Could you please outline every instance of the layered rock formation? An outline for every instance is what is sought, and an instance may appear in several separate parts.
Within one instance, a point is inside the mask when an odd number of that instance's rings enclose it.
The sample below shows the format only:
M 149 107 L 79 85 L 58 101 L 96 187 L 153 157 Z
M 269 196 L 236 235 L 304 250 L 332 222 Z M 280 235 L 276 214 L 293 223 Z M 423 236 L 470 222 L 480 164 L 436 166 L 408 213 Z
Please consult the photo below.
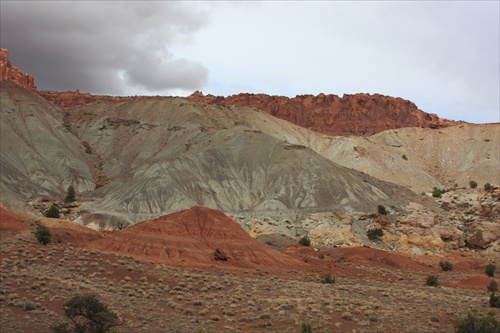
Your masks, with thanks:
M 274 116 L 288 121 L 311 130 L 329 135 L 340 135 L 344 136 L 353 135 L 371 135 L 385 130 L 406 127 L 427 127 L 434 128 L 458 124 L 458 122 L 442 119 L 436 115 L 427 113 L 421 110 L 413 103 L 404 99 L 391 97 L 378 94 L 371 95 L 362 93 L 342 96 L 320 94 L 316 96 L 312 95 L 302 95 L 291 98 L 280 96 L 271 96 L 263 94 L 241 94 L 229 96 L 225 98 L 221 96 L 205 95 L 198 91 L 186 98 L 194 102 L 213 104 L 232 105 L 240 106 L 244 105 L 261 109 Z
M 33 92 L 37 91 L 37 88 L 34 82 L 34 77 L 28 74 L 25 74 L 10 62 L 8 50 L 0 47 L 0 77 L 1 81 L 9 81 L 13 82 L 22 87 Z

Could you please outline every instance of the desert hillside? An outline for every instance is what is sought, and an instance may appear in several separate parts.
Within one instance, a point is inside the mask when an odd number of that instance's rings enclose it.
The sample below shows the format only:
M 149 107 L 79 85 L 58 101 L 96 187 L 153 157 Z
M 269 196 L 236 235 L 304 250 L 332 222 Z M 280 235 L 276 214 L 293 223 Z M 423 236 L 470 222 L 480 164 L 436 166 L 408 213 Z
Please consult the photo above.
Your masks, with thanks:
M 311 324 L 314 332 L 452 332 L 456 316 L 472 309 L 483 315 L 490 311 L 488 290 L 500 272 L 500 124 L 466 124 L 445 120 L 418 109 L 413 103 L 399 98 L 367 94 L 283 97 L 243 94 L 222 98 L 196 93 L 187 98 L 136 96 L 132 97 L 98 96 L 78 92 L 38 92 L 31 77 L 13 66 L 2 48 L 0 94 L 0 326 L 3 332 L 49 332 L 51 326 L 65 320 L 63 305 L 74 293 L 96 294 L 118 316 L 120 332 L 298 332 L 304 324 Z M 488 265 L 494 265 L 492 274 L 486 274 Z

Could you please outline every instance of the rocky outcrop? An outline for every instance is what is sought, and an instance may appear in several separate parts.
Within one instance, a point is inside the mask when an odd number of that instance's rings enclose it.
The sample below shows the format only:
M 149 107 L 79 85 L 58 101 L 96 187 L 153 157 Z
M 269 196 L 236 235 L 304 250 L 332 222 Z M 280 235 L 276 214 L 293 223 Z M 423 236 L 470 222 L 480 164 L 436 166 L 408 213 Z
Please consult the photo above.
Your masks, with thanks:
M 34 82 L 34 77 L 28 74 L 25 74 L 10 62 L 8 50 L 0 47 L 0 67 L 1 81 L 10 81 L 30 91 L 35 92 L 37 88 Z
M 264 94 L 239 94 L 226 97 L 209 95 L 204 95 L 198 91 L 186 98 L 193 102 L 256 107 L 276 117 L 286 120 L 303 127 L 329 135 L 361 135 L 365 136 L 391 129 L 407 127 L 423 127 L 436 128 L 460 123 L 458 122 L 441 119 L 437 115 L 427 113 L 421 110 L 413 103 L 407 100 L 376 94 L 372 95 L 363 93 L 339 96 L 330 94 L 308 95 L 301 95 L 291 98 L 280 96 L 271 96 Z
M 460 249 L 467 250 L 483 250 L 487 249 L 491 252 L 499 252 L 498 248 L 500 236 L 500 192 L 497 187 L 490 191 L 486 191 L 478 189 L 459 189 L 451 190 L 443 195 L 443 197 L 436 200 L 439 205 L 447 207 L 444 213 L 438 214 L 419 204 L 413 203 L 404 208 L 409 213 L 391 217 L 393 221 L 389 224 L 380 223 L 379 219 L 374 219 L 369 227 L 384 229 L 383 243 L 391 249 L 399 252 L 420 253 L 430 252 L 434 253 L 443 251 Z

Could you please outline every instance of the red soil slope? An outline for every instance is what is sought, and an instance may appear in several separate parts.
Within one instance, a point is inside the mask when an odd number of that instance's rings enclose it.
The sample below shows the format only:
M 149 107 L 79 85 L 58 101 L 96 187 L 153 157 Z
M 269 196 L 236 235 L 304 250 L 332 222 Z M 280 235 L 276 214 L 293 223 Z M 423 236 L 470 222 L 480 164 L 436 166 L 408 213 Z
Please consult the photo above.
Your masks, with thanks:
M 30 229 L 28 224 L 24 222 L 20 216 L 14 213 L 7 209 L 0 203 L 0 235 L 2 238 L 13 234 L 17 232 L 24 231 Z
M 89 248 L 130 255 L 134 257 L 172 266 L 204 267 L 209 266 L 221 266 L 229 268 L 263 268 L 282 269 L 299 268 L 308 264 L 297 259 L 287 256 L 258 243 L 252 238 L 234 221 L 222 212 L 199 206 L 190 209 L 142 222 L 120 231 L 115 232 L 102 239 L 88 244 Z M 215 260 L 215 253 L 218 248 L 227 256 L 227 261 Z

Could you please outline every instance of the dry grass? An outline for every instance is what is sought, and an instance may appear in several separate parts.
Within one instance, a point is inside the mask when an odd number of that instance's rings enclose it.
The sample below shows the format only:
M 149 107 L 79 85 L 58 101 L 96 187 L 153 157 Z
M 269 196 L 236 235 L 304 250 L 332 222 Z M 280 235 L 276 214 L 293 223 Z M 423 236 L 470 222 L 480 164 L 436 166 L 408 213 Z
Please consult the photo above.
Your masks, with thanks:
M 483 312 L 489 311 L 486 292 L 452 287 L 451 281 L 467 278 L 468 272 L 458 271 L 442 273 L 436 268 L 435 274 L 440 275 L 441 287 L 432 288 L 424 285 L 428 272 L 384 267 L 371 267 L 344 260 L 329 269 L 336 278 L 336 284 L 321 284 L 321 271 L 300 272 L 294 271 L 277 273 L 265 268 L 258 271 L 185 270 L 138 261 L 131 257 L 90 251 L 62 245 L 41 246 L 29 238 L 1 239 L 0 292 L 0 324 L 3 332 L 48 332 L 50 326 L 64 320 L 62 304 L 76 293 L 94 293 L 114 311 L 124 323 L 119 328 L 119 332 L 198 332 L 202 327 L 204 332 L 299 332 L 301 323 L 311 323 L 314 332 L 451 332 L 453 315 L 473 309 Z

